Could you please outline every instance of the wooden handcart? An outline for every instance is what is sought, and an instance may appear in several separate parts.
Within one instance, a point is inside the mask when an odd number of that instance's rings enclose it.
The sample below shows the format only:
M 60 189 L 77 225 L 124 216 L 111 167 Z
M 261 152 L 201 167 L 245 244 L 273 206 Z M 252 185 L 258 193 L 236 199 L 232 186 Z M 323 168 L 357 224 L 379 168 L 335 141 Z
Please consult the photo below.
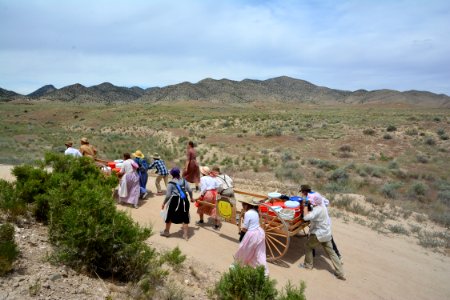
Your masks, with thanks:
M 303 220 L 301 214 L 289 220 L 282 217 L 270 204 L 270 202 L 278 199 L 273 199 L 263 195 L 238 190 L 234 190 L 236 199 L 239 200 L 240 197 L 251 197 L 254 203 L 258 205 L 260 220 L 260 225 L 265 232 L 266 242 L 266 249 L 267 261 L 275 261 L 283 257 L 288 250 L 291 237 L 302 231 L 304 231 L 309 224 L 309 222 Z M 236 203 L 231 199 L 223 196 L 216 202 L 216 210 L 218 215 L 223 221 L 237 225 L 240 229 L 245 214 L 236 209 Z M 199 205 L 213 205 L 210 203 L 199 201 Z

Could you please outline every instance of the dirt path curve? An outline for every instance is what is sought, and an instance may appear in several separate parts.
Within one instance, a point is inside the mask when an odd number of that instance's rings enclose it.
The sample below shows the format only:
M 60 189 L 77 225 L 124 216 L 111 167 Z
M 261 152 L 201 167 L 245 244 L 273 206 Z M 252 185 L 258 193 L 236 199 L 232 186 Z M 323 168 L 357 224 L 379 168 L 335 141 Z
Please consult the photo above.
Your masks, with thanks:
M 304 238 L 293 236 L 288 252 L 278 264 L 269 264 L 270 276 L 278 281 L 280 287 L 289 281 L 296 284 L 301 280 L 306 282 L 306 297 L 310 299 L 450 299 L 450 257 L 428 251 L 419 246 L 411 239 L 404 237 L 381 235 L 370 229 L 357 224 L 346 223 L 336 218 L 333 222 L 333 235 L 344 258 L 344 267 L 347 279 L 345 282 L 335 279 L 332 273 L 332 264 L 321 249 L 317 252 L 314 270 L 303 270 L 296 267 L 304 258 Z M 172 225 L 170 238 L 162 237 L 158 234 L 164 225 L 159 213 L 164 196 L 153 196 L 142 202 L 138 209 L 120 206 L 118 208 L 129 212 L 133 219 L 142 225 L 152 225 L 156 233 L 148 239 L 154 247 L 172 248 L 178 246 L 184 254 L 199 261 L 204 265 L 218 272 L 226 271 L 233 261 L 232 256 L 238 248 L 237 226 L 226 223 L 217 231 L 213 229 L 211 223 L 201 227 L 193 225 L 197 217 L 194 208 L 191 208 L 190 241 L 182 240 L 181 225 Z M 8 166 L 0 166 L 0 178 L 10 178 Z M 154 178 L 150 176 L 148 186 L 154 192 Z

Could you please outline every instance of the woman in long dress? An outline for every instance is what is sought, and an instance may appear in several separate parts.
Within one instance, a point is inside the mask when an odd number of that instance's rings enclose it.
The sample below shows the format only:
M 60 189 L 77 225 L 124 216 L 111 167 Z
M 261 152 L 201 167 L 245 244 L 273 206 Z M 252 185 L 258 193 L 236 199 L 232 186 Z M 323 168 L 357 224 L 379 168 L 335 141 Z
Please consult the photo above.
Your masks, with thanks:
M 269 273 L 267 265 L 266 256 L 265 233 L 263 229 L 261 228 L 259 218 L 258 208 L 255 203 L 253 203 L 251 199 L 246 198 L 241 200 L 243 207 L 243 211 L 245 211 L 244 219 L 241 232 L 244 236 L 235 255 L 235 261 L 242 265 L 248 265 L 252 267 L 256 267 L 262 265 L 265 269 L 266 277 Z
M 129 153 L 124 153 L 123 156 L 124 162 L 118 176 L 121 176 L 119 190 L 119 199 L 120 203 L 124 202 L 133 205 L 133 207 L 138 208 L 138 202 L 140 194 L 139 176 L 137 172 L 138 165 L 131 157 Z
M 189 197 L 193 203 L 193 198 L 192 191 L 189 185 L 184 178 L 180 178 L 180 169 L 176 167 L 172 169 L 171 168 L 170 173 L 173 178 L 168 184 L 165 199 L 162 205 L 162 210 L 166 209 L 167 213 L 165 220 L 165 230 L 161 231 L 159 235 L 169 237 L 170 233 L 170 228 L 172 223 L 177 224 L 182 224 L 183 230 L 183 238 L 188 241 L 188 225 L 190 221 L 190 217 L 189 212 L 190 205 L 187 194 L 189 194 Z M 179 187 L 185 195 L 184 199 L 180 196 L 180 192 Z
M 196 159 L 196 152 L 194 143 L 191 141 L 188 142 L 186 157 L 187 155 L 185 166 L 183 170 L 183 176 L 188 182 L 193 183 L 195 184 L 196 190 L 197 192 L 198 190 L 199 183 L 200 181 L 200 174 L 199 167 L 198 163 Z
M 200 169 L 202 176 L 200 180 L 200 189 L 201 195 L 199 201 L 209 203 L 207 204 L 199 203 L 197 212 L 199 215 L 200 220 L 195 224 L 200 225 L 204 224 L 204 214 L 211 216 L 214 220 L 214 228 L 217 229 L 220 227 L 219 219 L 217 217 L 216 207 L 217 195 L 217 190 L 220 185 L 216 179 L 211 176 L 211 172 L 209 168 L 205 166 L 200 167 Z

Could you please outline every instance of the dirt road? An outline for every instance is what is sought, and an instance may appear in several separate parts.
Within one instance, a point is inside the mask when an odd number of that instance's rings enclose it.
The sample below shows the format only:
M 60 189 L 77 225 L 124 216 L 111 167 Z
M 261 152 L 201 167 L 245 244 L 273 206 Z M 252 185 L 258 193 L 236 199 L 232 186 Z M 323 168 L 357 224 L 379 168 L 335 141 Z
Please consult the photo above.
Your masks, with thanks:
M 344 222 L 340 219 L 333 219 L 333 235 L 343 257 L 347 281 L 341 281 L 334 278 L 332 264 L 321 249 L 317 252 L 314 270 L 304 270 L 296 267 L 304 258 L 304 238 L 293 236 L 288 252 L 278 264 L 269 264 L 270 277 L 276 279 L 281 287 L 289 280 L 297 285 L 300 280 L 306 281 L 306 297 L 310 299 L 450 299 L 450 258 L 424 249 L 415 243 L 413 239 L 403 236 L 385 236 L 358 224 Z M 158 233 L 164 225 L 159 213 L 164 196 L 153 196 L 142 202 L 138 209 L 121 206 L 118 207 L 129 212 L 133 219 L 143 225 L 152 225 L 155 233 L 148 241 L 155 247 L 173 248 L 178 245 L 184 254 L 219 272 L 226 271 L 233 261 L 232 256 L 238 248 L 237 226 L 226 223 L 216 232 L 210 223 L 202 227 L 193 225 L 197 217 L 194 208 L 191 208 L 190 241 L 182 240 L 181 225 L 173 225 L 170 238 L 162 237 Z M 0 166 L 0 178 L 10 178 L 8 166 Z M 155 192 L 154 178 L 150 177 L 148 187 Z

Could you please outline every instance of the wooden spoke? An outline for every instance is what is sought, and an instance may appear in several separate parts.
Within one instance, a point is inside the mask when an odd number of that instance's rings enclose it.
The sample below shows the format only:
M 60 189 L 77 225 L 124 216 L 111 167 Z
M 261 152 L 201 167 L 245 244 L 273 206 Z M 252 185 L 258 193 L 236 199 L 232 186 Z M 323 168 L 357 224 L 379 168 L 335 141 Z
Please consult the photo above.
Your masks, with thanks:
M 267 235 L 266 237 L 266 241 L 268 241 L 271 247 L 268 248 L 270 249 L 274 248 L 279 254 L 280 256 L 282 253 L 274 243 L 273 244 L 272 238 L 267 238 Z M 273 254 L 272 250 L 271 251 Z
M 275 238 L 270 235 L 269 235 L 265 237 L 270 239 L 270 240 L 275 242 L 282 246 L 286 246 L 286 245 L 282 243 L 282 242 Z

